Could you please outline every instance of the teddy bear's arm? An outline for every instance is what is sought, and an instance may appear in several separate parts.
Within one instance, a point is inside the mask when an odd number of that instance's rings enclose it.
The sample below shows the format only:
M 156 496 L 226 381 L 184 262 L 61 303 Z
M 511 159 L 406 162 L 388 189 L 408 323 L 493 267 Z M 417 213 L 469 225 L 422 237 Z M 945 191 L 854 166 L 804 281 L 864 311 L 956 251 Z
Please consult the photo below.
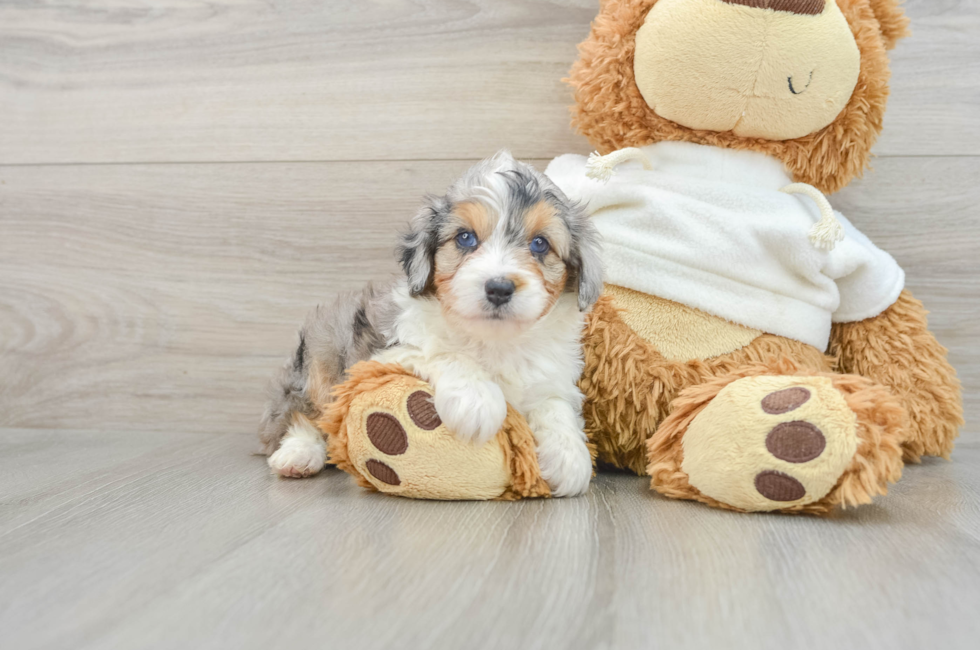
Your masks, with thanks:
M 959 428 L 963 424 L 961 387 L 955 371 L 947 359 L 947 351 L 929 330 L 924 306 L 905 289 L 897 301 L 880 315 L 858 322 L 833 324 L 829 352 L 838 359 L 838 371 L 868 377 L 889 388 L 906 405 L 910 418 L 909 439 L 904 443 L 906 460 L 915 461 L 922 455 L 949 456 Z

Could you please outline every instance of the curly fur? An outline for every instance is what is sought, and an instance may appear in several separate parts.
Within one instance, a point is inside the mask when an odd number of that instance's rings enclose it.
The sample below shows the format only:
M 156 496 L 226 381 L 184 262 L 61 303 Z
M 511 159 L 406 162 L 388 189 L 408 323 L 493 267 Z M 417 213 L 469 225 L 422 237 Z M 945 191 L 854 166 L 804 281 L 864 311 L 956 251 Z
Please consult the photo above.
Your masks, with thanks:
M 579 384 L 586 398 L 583 408 L 586 419 L 586 432 L 598 448 L 598 461 L 641 474 L 645 473 L 647 462 L 645 442 L 670 413 L 672 403 L 682 390 L 749 365 L 780 357 L 793 358 L 802 368 L 815 372 L 826 372 L 832 370 L 832 360 L 809 345 L 774 335 L 764 334 L 736 352 L 705 360 L 677 361 L 667 360 L 623 321 L 610 297 L 604 296 L 595 306 L 587 322 L 583 343 L 586 369 Z
M 960 426 L 964 423 L 960 382 L 947 359 L 947 351 L 928 329 L 927 313 L 922 304 L 906 290 L 901 295 L 898 301 L 877 317 L 853 323 L 835 324 L 832 330 L 830 350 L 836 358 L 839 372 L 859 374 L 888 387 L 900 399 L 910 415 L 910 434 L 904 445 L 906 462 L 917 462 L 922 455 L 934 455 L 949 458 Z
M 907 22 L 895 0 L 836 0 L 849 24 L 861 55 L 861 65 L 857 85 L 847 106 L 831 124 L 812 134 L 799 138 L 783 141 L 743 138 L 732 133 L 689 129 L 659 116 L 647 105 L 635 83 L 633 68 L 636 32 L 657 0 L 605 0 L 589 36 L 579 47 L 580 57 L 574 65 L 567 80 L 574 88 L 576 105 L 572 108 L 572 123 L 601 153 L 668 140 L 679 140 L 731 148 L 761 151 L 782 160 L 797 181 L 813 185 L 826 193 L 836 192 L 862 173 L 869 163 L 872 146 L 880 133 L 887 100 L 889 72 L 886 50 L 906 34 Z
M 899 40 L 910 35 L 909 20 L 897 0 L 869 0 L 873 12 L 880 25 L 880 29 L 886 49 L 893 49 Z

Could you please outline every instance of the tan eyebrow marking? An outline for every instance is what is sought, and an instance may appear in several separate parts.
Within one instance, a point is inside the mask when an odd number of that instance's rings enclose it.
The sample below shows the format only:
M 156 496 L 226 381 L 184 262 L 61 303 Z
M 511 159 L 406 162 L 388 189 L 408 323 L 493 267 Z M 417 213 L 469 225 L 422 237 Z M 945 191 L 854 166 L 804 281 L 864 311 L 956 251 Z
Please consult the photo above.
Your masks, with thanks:
M 487 210 L 485 206 L 477 202 L 472 202 L 468 201 L 459 203 L 455 206 L 454 213 L 466 225 L 475 232 L 480 241 L 484 241 L 490 238 L 494 227 L 494 220 Z
M 528 236 L 533 236 L 549 229 L 549 226 L 555 222 L 557 216 L 554 206 L 546 201 L 540 201 L 528 210 L 524 218 Z

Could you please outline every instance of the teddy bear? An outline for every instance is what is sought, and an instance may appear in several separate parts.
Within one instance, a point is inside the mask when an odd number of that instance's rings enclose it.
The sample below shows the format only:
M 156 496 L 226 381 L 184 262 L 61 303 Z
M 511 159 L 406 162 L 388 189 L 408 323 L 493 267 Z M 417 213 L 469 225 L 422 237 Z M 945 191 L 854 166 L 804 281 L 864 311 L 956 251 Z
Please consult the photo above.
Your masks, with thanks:
M 586 419 L 601 462 L 651 476 L 651 488 L 665 495 L 734 510 L 824 513 L 869 502 L 900 477 L 903 464 L 929 454 L 948 458 L 963 418 L 960 386 L 943 348 L 928 329 L 924 307 L 905 287 L 903 270 L 830 206 L 825 196 L 844 187 L 867 167 L 872 146 L 881 129 L 888 91 L 889 64 L 886 51 L 907 33 L 908 22 L 896 0 L 605 0 L 569 77 L 575 92 L 573 123 L 605 157 L 564 156 L 553 161 L 547 172 L 568 195 L 586 201 L 604 238 L 608 293 L 593 312 L 585 338 Z
M 888 50 L 907 33 L 908 22 L 895 0 L 604 0 L 568 80 L 574 89 L 573 125 L 598 151 L 592 156 L 560 155 L 546 172 L 569 197 L 584 203 L 604 238 L 607 289 L 589 315 L 583 339 L 586 430 L 598 464 L 649 475 L 653 491 L 730 510 L 821 514 L 870 502 L 924 454 L 948 458 L 963 419 L 960 386 L 944 349 L 929 330 L 923 305 L 905 288 L 902 268 L 830 205 L 827 197 L 864 172 L 882 124 L 888 91 Z M 500 434 L 481 449 L 457 442 L 428 405 L 432 388 L 398 368 L 367 362 L 356 367 L 331 404 L 326 396 L 320 426 L 328 435 L 331 460 L 369 489 L 419 498 L 505 499 L 549 496 L 533 454 L 533 438 L 519 414 L 511 411 Z M 397 455 L 381 449 L 392 436 L 399 441 Z

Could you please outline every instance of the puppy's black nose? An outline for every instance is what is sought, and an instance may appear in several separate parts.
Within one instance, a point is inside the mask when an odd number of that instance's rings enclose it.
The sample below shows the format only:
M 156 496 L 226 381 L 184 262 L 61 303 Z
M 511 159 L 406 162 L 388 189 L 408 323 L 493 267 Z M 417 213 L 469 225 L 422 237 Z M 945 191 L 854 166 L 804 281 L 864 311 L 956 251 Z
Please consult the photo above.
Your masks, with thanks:
M 503 278 L 494 278 L 486 282 L 485 289 L 488 301 L 498 307 L 508 302 L 515 292 L 515 283 L 511 280 Z

